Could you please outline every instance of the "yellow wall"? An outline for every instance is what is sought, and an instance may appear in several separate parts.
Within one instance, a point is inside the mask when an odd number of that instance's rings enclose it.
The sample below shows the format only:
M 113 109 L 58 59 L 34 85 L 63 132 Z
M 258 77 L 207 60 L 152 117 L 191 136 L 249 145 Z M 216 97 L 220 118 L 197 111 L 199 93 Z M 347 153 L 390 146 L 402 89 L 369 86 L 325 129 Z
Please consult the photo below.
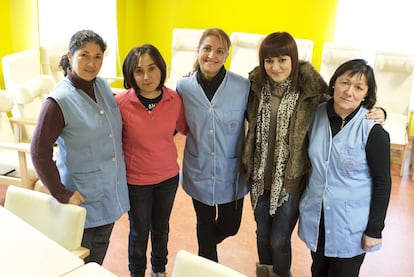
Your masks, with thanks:
M 281 1 L 273 0 L 251 1 L 251 3 L 244 3 L 238 0 L 213 0 L 207 1 L 175 0 L 117 0 L 117 9 L 120 65 L 130 49 L 135 46 L 144 43 L 151 43 L 158 47 L 169 65 L 171 57 L 172 28 L 197 28 L 220 27 L 230 34 L 232 31 L 259 33 L 267 34 L 276 31 L 288 31 L 295 37 L 315 40 L 313 63 L 317 69 L 320 63 L 322 44 L 326 41 L 332 41 L 334 35 L 337 0 L 301 0 Z M 1 0 L 0 5 L 0 33 L 1 39 L 0 46 L 0 57 L 15 52 L 38 46 L 37 21 L 37 1 L 31 0 Z M 4 88 L 3 75 L 0 68 L 0 87 Z M 71 24 L 69 20 L 66 24 Z
M 0 33 L 1 37 L 0 44 L 0 56 L 3 56 L 11 52 L 11 47 L 10 43 L 11 33 L 10 11 L 10 2 L 8 1 L 3 1 L 0 8 Z M 0 66 L 0 87 L 4 89 L 4 85 L 3 72 Z
M 144 18 L 145 12 L 143 7 L 145 2 L 141 0 L 137 1 L 130 0 L 126 1 L 124 0 L 117 1 L 117 10 L 118 32 L 118 44 L 121 61 L 116 62 L 122 66 L 122 62 L 129 50 L 136 45 L 141 44 L 145 41 L 144 32 L 146 24 Z
M 1 36 L 0 45 L 0 57 L 19 51 L 38 47 L 37 18 L 37 1 L 29 0 L 2 0 L 0 4 L 0 38 Z M 0 88 L 4 89 L 4 82 L 2 70 L 0 66 Z
M 294 37 L 314 40 L 314 46 L 313 63 L 315 67 L 319 68 L 322 46 L 323 42 L 333 40 L 335 28 L 335 20 L 337 12 L 337 0 L 293 0 L 289 1 L 267 0 L 252 1 L 248 2 L 237 0 L 215 0 L 203 1 L 171 0 L 167 1 L 163 0 L 118 0 L 118 17 L 122 26 L 119 31 L 120 56 L 122 60 L 131 48 L 142 43 L 152 43 L 160 50 L 168 65 L 171 58 L 172 28 L 197 28 L 204 29 L 210 27 L 219 27 L 223 29 L 229 34 L 234 31 L 268 34 L 275 31 L 289 31 Z

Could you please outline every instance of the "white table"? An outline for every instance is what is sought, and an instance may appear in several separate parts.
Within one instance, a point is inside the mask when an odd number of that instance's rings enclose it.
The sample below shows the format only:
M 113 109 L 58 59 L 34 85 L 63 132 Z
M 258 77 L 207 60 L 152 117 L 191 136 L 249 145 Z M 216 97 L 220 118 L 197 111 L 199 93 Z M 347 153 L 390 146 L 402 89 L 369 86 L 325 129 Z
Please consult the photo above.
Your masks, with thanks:
M 54 277 L 61 276 L 74 270 L 84 265 L 83 260 L 78 258 L 69 251 L 64 248 L 0 205 L 0 276 L 17 277 L 23 276 L 42 277 Z
M 116 277 L 116 275 L 98 264 L 93 262 L 91 262 L 84 265 L 65 275 L 63 276 L 66 277 L 99 277 Z

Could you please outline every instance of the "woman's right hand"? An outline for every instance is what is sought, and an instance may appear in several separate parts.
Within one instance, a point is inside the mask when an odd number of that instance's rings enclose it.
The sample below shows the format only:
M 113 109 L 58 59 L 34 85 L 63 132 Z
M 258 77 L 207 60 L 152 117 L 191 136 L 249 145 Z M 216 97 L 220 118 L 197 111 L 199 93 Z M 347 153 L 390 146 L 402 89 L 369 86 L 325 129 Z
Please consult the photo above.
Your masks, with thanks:
M 79 205 L 85 202 L 85 201 L 82 195 L 77 191 L 75 191 L 71 197 L 69 199 L 68 203 L 70 204 Z
M 368 236 L 364 234 L 362 238 L 362 247 L 364 251 L 368 251 L 372 248 L 376 246 L 382 242 L 382 239 L 380 238 L 375 238 Z

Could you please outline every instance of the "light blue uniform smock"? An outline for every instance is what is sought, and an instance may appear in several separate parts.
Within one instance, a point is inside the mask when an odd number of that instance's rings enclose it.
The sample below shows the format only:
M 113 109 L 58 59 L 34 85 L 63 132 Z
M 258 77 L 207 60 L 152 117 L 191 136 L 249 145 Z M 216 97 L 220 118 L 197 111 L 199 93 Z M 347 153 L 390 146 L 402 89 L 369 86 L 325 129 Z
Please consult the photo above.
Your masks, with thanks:
M 368 222 L 371 198 L 372 182 L 367 162 L 365 148 L 370 131 L 376 122 L 364 118 L 369 111 L 362 106 L 356 114 L 333 138 L 327 113 L 327 103 L 323 103 L 318 107 L 310 133 L 309 155 L 312 165 L 312 172 L 300 203 L 299 237 L 303 240 L 311 251 L 316 251 L 318 240 L 321 211 L 323 207 L 325 230 L 325 256 L 329 257 L 350 258 L 366 252 L 361 248 L 361 241 Z M 374 250 L 380 249 L 376 246 Z
M 250 84 L 248 80 L 228 70 L 223 80 L 211 101 L 206 96 L 201 86 L 197 81 L 197 72 L 188 77 L 179 79 L 177 83 L 177 89 L 183 100 L 186 118 L 189 130 L 187 135 L 183 161 L 183 177 L 182 184 L 183 188 L 190 196 L 198 201 L 208 205 L 222 204 L 227 203 L 243 198 L 248 192 L 247 182 L 239 174 L 239 163 L 245 137 L 244 120 L 248 97 Z
M 85 228 L 90 228 L 113 223 L 124 213 L 129 210 L 129 205 L 124 158 L 122 150 L 122 127 L 121 114 L 110 89 L 104 79 L 97 77 L 94 87 L 97 103 L 81 90 L 73 87 L 68 79 L 64 79 L 53 91 L 50 96 L 57 102 L 63 113 L 65 125 L 57 140 L 58 148 L 56 164 L 62 181 L 66 188 L 79 191 L 86 200 L 81 206 L 86 208 L 87 212 Z

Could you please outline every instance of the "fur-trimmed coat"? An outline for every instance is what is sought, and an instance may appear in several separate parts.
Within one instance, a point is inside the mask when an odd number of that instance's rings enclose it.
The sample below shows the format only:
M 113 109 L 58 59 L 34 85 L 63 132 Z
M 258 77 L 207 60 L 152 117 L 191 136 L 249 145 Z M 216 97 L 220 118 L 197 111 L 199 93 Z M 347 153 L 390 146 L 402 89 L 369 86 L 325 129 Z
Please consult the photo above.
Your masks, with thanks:
M 327 92 L 327 85 L 321 76 L 313 67 L 309 62 L 299 61 L 299 72 L 298 87 L 300 95 L 295 110 L 292 115 L 290 126 L 289 150 L 290 154 L 286 168 L 284 185 L 287 192 L 302 192 L 309 172 L 310 166 L 307 150 L 308 146 L 308 139 L 307 134 L 313 119 L 315 111 L 320 103 L 329 99 Z M 258 83 L 258 78 L 259 68 L 257 67 L 248 75 L 251 82 L 251 86 L 247 109 L 248 131 L 242 159 L 241 172 L 251 181 L 253 173 L 253 159 L 255 150 L 257 117 L 260 95 L 262 88 Z

